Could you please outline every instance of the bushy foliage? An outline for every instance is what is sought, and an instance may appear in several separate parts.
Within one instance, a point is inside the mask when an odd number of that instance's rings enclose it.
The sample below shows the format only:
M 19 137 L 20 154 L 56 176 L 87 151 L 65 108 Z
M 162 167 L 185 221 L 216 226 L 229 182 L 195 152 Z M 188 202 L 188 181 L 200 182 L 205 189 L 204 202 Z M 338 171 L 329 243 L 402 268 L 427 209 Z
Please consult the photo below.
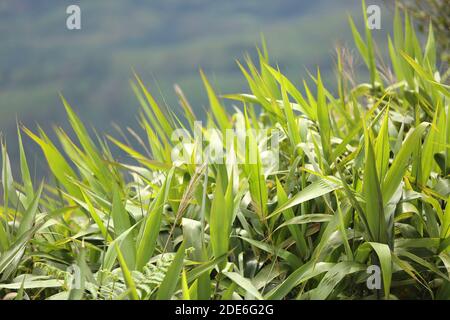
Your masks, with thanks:
M 415 17 L 419 24 L 419 29 L 422 31 L 429 30 L 430 25 L 435 29 L 436 41 L 439 47 L 439 51 L 441 52 L 442 60 L 448 63 L 450 62 L 450 56 L 449 52 L 450 46 L 450 8 L 448 0 L 433 0 L 429 1 L 413 0 L 402 0 L 398 2 Z
M 211 108 L 207 113 L 208 123 L 199 130 L 207 136 L 213 127 L 217 133 L 215 139 L 193 140 L 196 117 L 180 89 L 177 93 L 184 112 L 184 120 L 158 105 L 137 75 L 133 88 L 143 108 L 139 118 L 144 134 L 129 130 L 143 151 L 111 137 L 93 139 L 67 102 L 63 100 L 75 139 L 56 127 L 58 143 L 51 141 L 43 130 L 35 133 L 24 127 L 19 132 L 20 168 L 21 179 L 13 179 L 6 148 L 2 148 L 3 205 L 0 214 L 0 293 L 17 292 L 16 298 L 46 299 L 314 299 L 450 299 L 450 183 L 450 144 L 449 87 L 444 84 L 436 67 L 436 53 L 432 29 L 424 46 L 420 43 L 407 15 L 403 22 L 397 11 L 394 23 L 394 36 L 389 41 L 390 65 L 377 61 L 370 29 L 361 34 L 350 20 L 356 46 L 370 73 L 370 83 L 354 84 L 347 79 L 342 55 L 338 54 L 338 94 L 334 95 L 324 87 L 318 70 L 300 90 L 275 67 L 271 66 L 264 45 L 259 54 L 259 66 L 248 59 L 240 67 L 251 91 L 218 97 L 202 73 Z M 267 136 L 249 131 L 245 150 L 231 149 L 229 155 L 241 158 L 250 150 L 258 150 L 255 163 L 222 163 L 193 161 L 205 147 L 222 146 L 227 129 L 267 129 Z M 21 131 L 40 146 L 53 176 L 49 183 L 32 181 L 22 142 Z M 181 127 L 188 130 L 192 148 L 186 148 L 187 161 L 173 162 L 172 152 L 180 141 L 172 141 L 172 132 Z M 275 128 L 280 135 L 278 168 L 267 165 L 271 153 L 262 151 L 262 146 L 273 134 Z M 368 268 L 375 265 L 381 268 L 381 289 L 367 287 Z M 133 158 L 128 161 L 117 161 L 110 150 L 111 142 Z M 233 112 L 222 103 L 221 98 L 232 100 L 237 104 Z

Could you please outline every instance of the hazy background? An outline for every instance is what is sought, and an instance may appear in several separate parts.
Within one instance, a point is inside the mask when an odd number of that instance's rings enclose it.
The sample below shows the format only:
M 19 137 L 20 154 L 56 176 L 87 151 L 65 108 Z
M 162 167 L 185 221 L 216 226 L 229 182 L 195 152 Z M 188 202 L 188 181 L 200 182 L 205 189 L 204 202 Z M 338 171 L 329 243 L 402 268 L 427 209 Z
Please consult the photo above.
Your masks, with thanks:
M 7 139 L 12 159 L 16 158 L 16 119 L 34 129 L 37 123 L 48 130 L 55 123 L 66 126 L 63 108 L 57 93 L 62 92 L 74 108 L 88 124 L 101 131 L 112 132 L 111 122 L 135 127 L 138 104 L 129 85 L 133 68 L 139 73 L 157 100 L 173 109 L 179 108 L 172 89 L 174 83 L 179 84 L 197 112 L 208 103 L 197 71 L 202 67 L 216 89 L 222 93 L 241 92 L 247 89 L 234 60 L 242 59 L 245 53 L 255 56 L 255 47 L 260 41 L 260 34 L 263 33 L 267 41 L 272 63 L 278 63 L 282 70 L 297 84 L 319 65 L 329 87 L 334 87 L 334 46 L 339 42 L 349 47 L 354 47 L 346 14 L 352 14 L 362 27 L 360 0 L 169 0 L 140 1 L 136 0 L 102 0 L 76 1 L 54 0 L 0 0 L 0 130 Z M 71 4 L 79 4 L 82 12 L 82 30 L 66 30 L 66 7 Z M 388 28 L 383 19 L 389 20 L 387 10 L 382 10 L 382 31 L 375 31 L 375 37 L 385 39 Z M 367 5 L 382 2 L 368 0 Z

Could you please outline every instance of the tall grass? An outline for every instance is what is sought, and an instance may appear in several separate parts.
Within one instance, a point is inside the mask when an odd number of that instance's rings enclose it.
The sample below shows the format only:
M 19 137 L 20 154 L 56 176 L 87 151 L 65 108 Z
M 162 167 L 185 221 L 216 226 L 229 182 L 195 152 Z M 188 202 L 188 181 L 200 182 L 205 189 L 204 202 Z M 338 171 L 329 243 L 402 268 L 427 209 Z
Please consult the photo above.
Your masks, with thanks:
M 176 90 L 184 115 L 183 119 L 159 105 L 136 74 L 132 87 L 141 105 L 140 119 L 143 135 L 129 129 L 142 151 L 112 137 L 92 136 L 63 97 L 62 99 L 75 139 L 60 128 L 55 128 L 58 141 L 51 141 L 43 130 L 35 132 L 23 127 L 18 132 L 20 156 L 20 179 L 14 179 L 6 147 L 2 145 L 2 169 L 3 203 L 0 213 L 0 295 L 18 299 L 429 299 L 450 299 L 450 243 L 450 144 L 449 87 L 439 75 L 432 27 L 424 47 L 419 43 L 411 19 L 395 14 L 393 38 L 389 37 L 389 64 L 377 60 L 370 29 L 360 33 L 350 18 L 350 24 L 358 51 L 370 74 L 370 83 L 354 84 L 348 76 L 347 62 L 340 51 L 337 57 L 337 95 L 332 94 L 323 84 L 319 72 L 311 74 L 311 81 L 298 88 L 275 67 L 270 65 L 265 44 L 259 52 L 259 64 L 247 59 L 239 65 L 251 91 L 218 97 L 205 75 L 201 74 L 210 103 L 206 124 L 199 129 L 194 112 L 180 89 Z M 223 147 L 227 129 L 266 129 L 266 136 L 250 130 L 245 150 L 222 150 L 226 155 L 248 160 L 246 153 L 257 149 L 255 162 L 219 163 L 200 158 L 202 148 Z M 50 182 L 32 181 L 22 142 L 23 133 L 40 146 L 51 173 Z M 178 128 L 185 128 L 192 148 L 180 150 L 194 161 L 173 161 L 172 153 L 179 142 L 171 139 Z M 279 132 L 278 168 L 268 165 L 272 154 L 263 151 L 262 146 L 274 133 Z M 130 162 L 118 162 L 109 149 L 113 144 L 130 156 Z M 367 286 L 374 265 L 380 268 L 380 288 Z M 210 133 L 217 128 L 215 138 L 194 141 L 194 132 Z M 224 106 L 222 99 L 233 100 L 237 106 L 234 110 Z

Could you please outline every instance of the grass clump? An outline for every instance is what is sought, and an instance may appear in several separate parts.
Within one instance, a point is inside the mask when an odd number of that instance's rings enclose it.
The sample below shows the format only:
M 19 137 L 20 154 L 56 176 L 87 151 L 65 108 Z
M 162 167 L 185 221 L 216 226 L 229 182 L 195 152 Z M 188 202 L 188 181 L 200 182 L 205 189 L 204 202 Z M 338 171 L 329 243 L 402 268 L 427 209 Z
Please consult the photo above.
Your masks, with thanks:
M 58 145 L 43 132 L 35 133 L 25 128 L 21 130 L 39 145 L 46 159 L 55 183 L 32 181 L 19 130 L 20 167 L 21 179 L 14 181 L 6 147 L 2 146 L 2 171 L 3 203 L 0 213 L 0 294 L 19 299 L 426 299 L 450 299 L 450 204 L 450 145 L 449 88 L 438 71 L 432 28 L 423 48 L 407 15 L 403 22 L 398 11 L 395 17 L 393 39 L 389 38 L 390 70 L 376 59 L 370 29 L 363 35 L 350 23 L 357 48 L 370 73 L 370 83 L 353 84 L 348 75 L 343 55 L 337 54 L 338 92 L 335 96 L 323 86 L 319 70 L 311 76 L 313 84 L 299 89 L 276 68 L 270 65 L 265 47 L 260 51 L 258 66 L 248 59 L 239 65 L 251 91 L 219 97 L 202 73 L 211 108 L 206 125 L 200 126 L 189 103 L 178 88 L 177 92 L 184 115 L 184 120 L 157 104 L 137 75 L 132 86 L 141 105 L 140 124 L 144 130 L 143 136 L 130 130 L 143 151 L 111 137 L 94 139 L 63 97 L 74 138 L 57 127 Z M 116 161 L 109 148 L 113 143 L 135 160 L 126 162 Z M 232 112 L 222 104 L 221 97 L 243 105 Z M 238 132 L 229 146 L 225 142 L 228 129 Z M 233 162 L 217 161 L 217 152 Z M 239 140 L 239 132 L 246 131 L 246 138 Z

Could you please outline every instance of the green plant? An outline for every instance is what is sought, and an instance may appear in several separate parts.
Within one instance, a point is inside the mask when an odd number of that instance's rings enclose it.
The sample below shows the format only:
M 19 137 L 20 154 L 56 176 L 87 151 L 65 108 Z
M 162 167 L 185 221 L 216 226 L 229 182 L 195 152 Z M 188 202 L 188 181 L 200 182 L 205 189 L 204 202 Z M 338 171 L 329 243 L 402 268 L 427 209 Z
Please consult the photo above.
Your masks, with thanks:
M 450 46 L 450 9 L 448 5 L 448 1 L 444 0 L 418 1 L 420 0 L 403 0 L 396 2 L 407 10 L 417 19 L 419 28 L 422 31 L 429 30 L 430 26 L 435 29 L 436 41 L 440 50 L 442 61 L 446 61 L 447 65 L 450 60 L 449 52 Z
M 265 44 L 259 52 L 259 67 L 248 58 L 245 65 L 238 63 L 252 92 L 217 96 L 202 72 L 212 111 L 207 113 L 207 125 L 199 129 L 209 140 L 193 140 L 194 134 L 199 130 L 194 113 L 181 91 L 177 92 L 184 115 L 184 120 L 159 105 L 136 74 L 133 88 L 142 107 L 139 121 L 145 133 L 141 136 L 130 130 L 143 152 L 112 137 L 93 139 L 67 102 L 62 98 L 76 141 L 61 129 L 55 129 L 60 147 L 41 130 L 36 134 L 25 128 L 21 129 L 42 148 L 55 183 L 35 185 L 31 178 L 19 131 L 21 181 L 14 181 L 5 145 L 2 149 L 3 205 L 0 214 L 0 292 L 17 291 L 35 299 L 310 299 L 450 299 L 450 204 L 450 144 L 449 87 L 440 82 L 432 29 L 423 49 L 406 14 L 403 27 L 399 12 L 395 15 L 393 39 L 389 38 L 390 60 L 395 77 L 387 77 L 377 63 L 370 30 L 361 35 L 350 18 L 356 45 L 370 73 L 370 82 L 352 87 L 344 72 L 342 56 L 338 55 L 338 95 L 334 95 L 324 87 L 319 71 L 311 77 L 313 86 L 304 82 L 303 92 L 278 70 L 270 65 Z M 231 156 L 246 160 L 237 164 L 197 161 L 205 147 L 218 148 Z M 245 129 L 249 132 L 244 149 L 223 150 L 226 129 Z M 191 148 L 184 148 L 185 161 L 173 162 L 171 153 L 180 143 L 172 135 L 179 127 L 187 130 Z M 279 135 L 279 167 L 269 166 L 271 154 L 263 151 L 262 145 L 277 131 Z M 381 266 L 382 288 L 372 291 L 366 286 L 370 265 Z M 132 157 L 128 163 L 115 161 L 110 149 L 111 142 Z M 230 114 L 220 98 L 232 100 L 244 106 Z M 249 161 L 248 153 L 257 150 L 254 163 Z M 76 277 L 67 269 L 76 265 Z M 267 129 L 264 134 L 247 129 Z

